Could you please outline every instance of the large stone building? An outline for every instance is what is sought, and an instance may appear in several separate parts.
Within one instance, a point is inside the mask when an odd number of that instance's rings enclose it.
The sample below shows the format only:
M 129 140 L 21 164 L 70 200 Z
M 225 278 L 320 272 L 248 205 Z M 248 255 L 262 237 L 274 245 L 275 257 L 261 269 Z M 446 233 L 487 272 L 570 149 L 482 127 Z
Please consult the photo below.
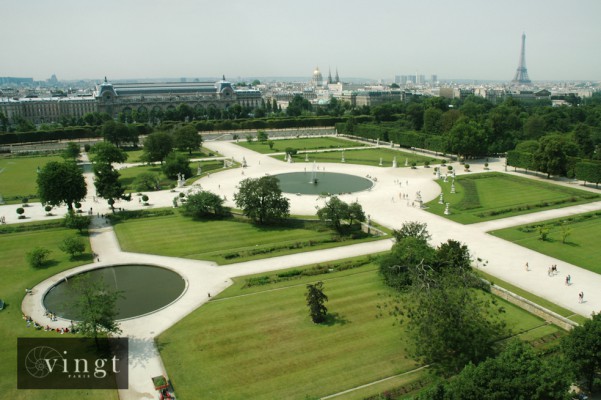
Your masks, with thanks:
M 259 90 L 246 88 L 241 90 L 236 89 L 224 78 L 217 82 L 140 83 L 111 83 L 106 80 L 97 87 L 91 96 L 75 97 L 0 98 L 0 111 L 13 123 L 20 117 L 35 124 L 59 121 L 61 116 L 79 117 L 92 112 L 105 112 L 115 118 L 121 113 L 129 113 L 133 111 L 140 113 L 149 113 L 153 110 L 164 112 L 170 109 L 174 109 L 181 104 L 185 104 L 194 109 L 209 108 L 225 109 L 235 104 L 255 108 L 260 106 L 262 97 Z

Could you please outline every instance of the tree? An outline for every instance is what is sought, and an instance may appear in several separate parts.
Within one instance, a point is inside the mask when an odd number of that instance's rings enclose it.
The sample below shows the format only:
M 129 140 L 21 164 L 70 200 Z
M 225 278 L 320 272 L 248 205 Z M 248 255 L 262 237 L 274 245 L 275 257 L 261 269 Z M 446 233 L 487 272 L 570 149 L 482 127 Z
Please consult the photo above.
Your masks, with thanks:
M 271 223 L 286 218 L 289 214 L 289 200 L 283 196 L 278 184 L 278 178 L 271 176 L 265 176 L 257 179 L 248 178 L 241 181 L 239 191 L 235 194 L 234 199 L 237 207 L 243 210 L 243 213 L 254 221 L 260 224 Z
M 183 215 L 189 216 L 198 219 L 209 217 L 215 217 L 219 218 L 228 215 L 228 210 L 223 205 L 224 200 L 218 195 L 208 191 L 200 191 L 200 192 L 189 195 L 185 204 L 183 205 L 182 210 Z
M 158 161 L 162 164 L 167 155 L 173 150 L 173 136 L 164 132 L 156 132 L 147 136 L 144 142 L 144 159 L 148 162 L 154 162 Z
M 131 133 L 127 125 L 120 122 L 116 122 L 112 120 L 109 120 L 103 123 L 102 130 L 102 134 L 104 139 L 109 142 L 118 147 L 125 142 L 131 141 Z
M 174 146 L 183 151 L 188 151 L 190 156 L 194 150 L 200 149 L 202 142 L 202 138 L 201 136 L 193 125 L 186 125 L 176 130 L 174 136 Z
M 286 114 L 293 117 L 295 116 L 299 116 L 305 112 L 311 111 L 312 108 L 311 103 L 300 95 L 295 95 L 291 101 L 290 101 L 286 110 Z M 277 102 L 276 104 L 276 109 L 277 107 Z M 274 98 L 274 104 L 275 100 Z
M 98 142 L 90 149 L 93 155 L 92 160 L 96 163 L 103 163 L 107 164 L 118 163 L 122 163 L 126 161 L 128 157 L 127 153 L 121 149 L 109 142 Z
M 555 135 L 549 135 L 541 138 L 539 142 L 539 148 L 533 155 L 534 167 L 539 171 L 547 174 L 548 179 L 552 175 L 565 176 L 567 172 L 568 156 L 577 156 L 577 147 L 573 142 L 558 134 Z
M 349 205 L 341 200 L 336 196 L 332 196 L 326 201 L 325 206 L 317 210 L 317 215 L 321 221 L 328 225 L 334 227 L 335 231 L 342 232 L 342 221 L 349 218 Z
M 76 236 L 69 236 L 64 238 L 59 247 L 60 250 L 70 255 L 70 258 L 73 259 L 77 256 L 81 254 L 85 251 L 85 243 L 80 237 Z
M 119 325 L 116 321 L 117 312 L 116 305 L 117 300 L 122 297 L 121 293 L 109 289 L 107 285 L 102 280 L 94 280 L 86 276 L 78 276 L 75 280 L 75 286 L 78 296 L 75 301 L 80 319 L 78 325 L 78 329 L 84 336 L 93 337 L 98 347 L 98 339 L 101 334 L 117 334 L 121 332 Z
M 485 399 L 509 400 L 518 399 L 545 400 L 552 399 L 568 399 L 569 375 L 556 356 L 546 357 L 535 352 L 531 346 L 518 340 L 512 340 L 497 357 L 490 358 L 477 365 L 469 364 L 453 379 L 444 386 L 444 400 Z
M 422 363 L 433 364 L 433 368 L 444 375 L 457 374 L 468 362 L 479 363 L 495 353 L 495 341 L 505 335 L 505 325 L 498 315 L 504 311 L 503 307 L 497 306 L 495 299 L 488 295 L 482 295 L 474 286 L 474 279 L 467 269 L 454 268 L 450 271 L 435 272 L 426 262 L 422 263 L 411 270 L 411 283 L 408 294 L 404 298 L 402 322 L 406 323 L 408 336 L 412 344 L 411 354 Z
M 143 172 L 138 175 L 134 180 L 133 184 L 135 188 L 135 190 L 140 191 L 144 191 L 161 190 L 159 185 L 160 181 L 158 176 L 150 172 Z
M 74 162 L 62 162 L 51 161 L 42 168 L 37 176 L 38 194 L 42 203 L 47 203 L 53 206 L 60 206 L 63 202 L 67 204 L 68 210 L 72 210 L 72 204 L 85 198 L 87 192 L 86 183 L 81 170 Z
M 109 201 L 120 198 L 124 198 L 124 190 L 119 179 L 120 175 L 118 171 L 113 168 L 111 164 L 102 163 L 94 165 L 95 178 L 94 182 L 96 189 L 97 195 Z M 111 205 L 112 210 L 114 213 L 114 201 Z
M 323 282 L 320 281 L 314 284 L 307 284 L 307 289 L 306 296 L 307 304 L 313 322 L 317 324 L 324 322 L 326 318 L 327 314 L 327 309 L 324 304 L 329 299 L 323 292 Z
M 349 225 L 353 225 L 354 221 L 363 222 L 367 219 L 361 205 L 357 202 L 352 202 L 354 203 L 349 204 L 348 210 L 349 214 L 348 217 L 349 221 Z
M 51 252 L 50 250 L 42 247 L 34 247 L 30 252 L 26 253 L 26 258 L 30 266 L 34 268 L 39 268 L 43 267 L 46 262 L 48 261 L 48 257 Z
M 393 230 L 392 235 L 398 243 L 407 237 L 412 237 L 426 242 L 430 240 L 431 236 L 428 231 L 426 223 L 422 223 L 415 221 L 411 221 L 409 222 L 405 222 L 399 230 Z
M 192 177 L 192 171 L 190 167 L 188 157 L 183 154 L 175 152 L 170 152 L 167 156 L 163 165 L 162 168 L 163 173 L 170 179 L 176 179 L 179 174 L 183 174 L 185 178 Z
M 586 321 L 581 325 L 574 328 L 569 335 L 563 338 L 562 343 L 562 350 L 570 365 L 577 379 L 582 381 L 587 389 L 591 391 L 601 387 L 601 313 L 593 313 L 592 318 Z
M 464 156 L 466 159 L 475 156 L 485 155 L 488 151 L 487 140 L 484 129 L 477 123 L 464 118 L 458 121 L 449 132 L 445 134 L 446 141 L 445 150 L 446 152 L 456 154 L 460 156 Z
M 436 255 L 434 250 L 427 242 L 416 237 L 409 236 L 402 239 L 393 245 L 390 252 L 380 257 L 379 269 L 385 283 L 389 286 L 399 291 L 405 291 L 413 284 L 413 277 L 412 270 L 422 264 L 431 265 L 435 264 Z
M 447 242 L 443 243 L 437 248 L 436 253 L 437 262 L 435 268 L 440 271 L 444 269 L 456 268 L 467 271 L 471 270 L 471 258 L 468 246 L 450 238 Z
M 68 142 L 67 145 L 66 149 L 63 151 L 62 156 L 65 159 L 70 159 L 74 160 L 78 158 L 80 154 L 80 146 L 76 143 L 72 142 Z
M 81 233 L 86 229 L 87 229 L 90 223 L 90 218 L 86 216 L 79 215 L 72 211 L 69 211 L 65 217 L 63 223 L 67 228 L 72 229 L 77 229 Z
M 22 207 L 20 207 L 16 209 L 16 213 L 19 215 L 18 219 L 23 219 L 25 218 L 24 213 L 25 213 L 25 209 Z
M 259 130 L 258 132 L 257 130 L 257 139 L 258 141 L 263 143 L 267 141 L 268 140 L 268 136 L 267 132 L 263 130 Z

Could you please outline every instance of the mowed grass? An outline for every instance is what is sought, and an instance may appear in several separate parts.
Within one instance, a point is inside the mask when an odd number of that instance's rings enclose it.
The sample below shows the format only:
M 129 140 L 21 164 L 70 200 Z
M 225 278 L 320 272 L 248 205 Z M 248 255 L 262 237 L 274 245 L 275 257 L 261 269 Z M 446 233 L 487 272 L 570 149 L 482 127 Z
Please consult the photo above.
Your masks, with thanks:
M 304 399 L 308 396 L 322 397 L 415 369 L 418 365 L 407 356 L 404 330 L 384 311 L 379 318 L 378 305 L 382 306 L 392 291 L 382 283 L 376 264 L 352 270 L 291 280 L 286 283 L 265 285 L 246 295 L 238 282 L 249 277 L 237 278 L 233 287 L 225 291 L 216 299 L 198 309 L 158 338 L 158 345 L 163 361 L 180 398 L 242 399 Z M 504 316 L 514 333 L 530 331 L 529 340 L 557 332 L 559 328 L 548 326 L 540 319 L 508 303 L 498 300 L 506 309 Z M 316 325 L 311 322 L 305 300 L 306 282 L 324 281 L 324 291 L 330 300 L 325 304 L 333 317 L 328 325 Z M 361 391 L 364 396 L 375 394 L 424 376 L 428 372 L 423 371 L 411 374 L 409 379 L 395 379 Z M 361 398 L 348 394 L 345 398 Z
M 21 307 L 25 288 L 32 288 L 38 283 L 55 274 L 78 265 L 85 264 L 92 261 L 89 245 L 86 245 L 86 254 L 78 260 L 73 261 L 64 253 L 58 249 L 59 243 L 67 236 L 75 235 L 76 231 L 62 228 L 54 228 L 44 230 L 16 233 L 0 233 L 0 298 L 6 302 L 6 307 L 0 314 L 0 392 L 4 398 L 13 400 L 18 399 L 118 399 L 118 391 L 106 390 L 17 390 L 17 377 L 16 373 L 17 353 L 17 338 L 22 337 L 47 338 L 61 338 L 65 337 L 54 332 L 36 331 L 33 327 L 27 328 L 25 322 L 22 318 Z M 51 261 L 45 268 L 37 269 L 30 268 L 25 259 L 25 255 L 34 246 L 41 246 L 52 250 L 50 257 Z
M 213 261 L 219 264 L 225 264 L 333 247 L 375 239 L 370 238 L 357 240 L 335 241 L 336 233 L 316 221 L 308 222 L 297 222 L 287 226 L 259 226 L 235 219 L 197 221 L 177 213 L 173 215 L 129 220 L 115 224 L 115 231 L 123 250 L 127 251 Z
M 391 168 L 395 156 L 397 158 L 397 167 L 405 167 L 406 160 L 409 167 L 413 161 L 418 165 L 423 165 L 426 160 L 432 164 L 441 161 L 432 157 L 428 157 L 403 151 L 392 150 L 385 148 L 370 148 L 372 149 L 349 150 L 344 152 L 345 159 L 345 163 L 350 164 L 358 164 L 363 165 L 378 166 L 380 162 L 380 158 L 382 158 L 382 166 Z M 307 157 L 310 163 L 314 161 L 325 163 L 342 163 L 342 151 L 326 151 L 317 153 L 299 154 L 292 157 L 295 162 L 304 162 Z M 282 156 L 273 156 L 273 158 L 283 161 Z
M 293 148 L 299 151 L 310 150 L 336 148 L 341 148 L 360 147 L 365 146 L 365 144 L 340 138 L 330 137 L 319 137 L 315 138 L 283 139 L 273 140 L 274 144 L 271 149 L 268 144 L 269 140 L 264 142 L 255 141 L 249 142 L 240 140 L 237 144 L 238 145 L 257 152 L 264 154 L 284 152 L 286 148 Z
M 450 215 L 444 215 L 445 206 L 438 203 L 438 198 L 427 203 L 428 211 L 445 217 L 458 223 L 468 224 L 503 218 L 551 209 L 576 205 L 601 200 L 598 194 L 554 184 L 495 172 L 489 172 L 458 176 L 454 181 L 456 193 L 451 193 L 452 177 L 446 183 L 441 179 L 436 181 L 441 187 L 443 195 L 443 201 L 450 204 Z
M 215 157 L 220 156 L 220 154 L 207 148 L 201 147 L 201 150 L 193 151 L 191 155 L 186 151 L 177 151 L 180 153 L 185 155 L 191 159 L 207 157 Z M 128 158 L 126 162 L 129 163 L 143 162 L 142 156 L 144 153 L 143 149 L 129 149 L 125 151 L 128 155 Z
M 13 204 L 20 203 L 23 197 L 28 197 L 29 201 L 35 201 L 37 198 L 37 167 L 43 168 L 49 161 L 62 161 L 62 158 L 58 156 L 42 156 L 38 157 L 0 157 L 0 194 L 4 199 L 7 204 Z
M 121 169 L 119 170 L 121 183 L 127 192 L 137 192 L 134 182 L 139 175 L 143 173 L 151 173 L 159 178 L 159 186 L 163 189 L 167 189 L 176 184 L 176 180 L 167 178 L 163 173 L 160 165 L 142 165 Z M 194 162 L 190 164 L 194 175 L 193 177 L 187 179 L 186 182 L 189 184 L 210 172 L 216 172 L 223 169 L 223 161 L 214 160 L 212 161 L 208 161 Z M 201 176 L 196 176 L 198 165 L 202 167 L 202 172 Z
M 601 275 L 601 247 L 598 242 L 601 235 L 601 212 L 584 214 L 558 219 L 543 221 L 532 224 L 517 226 L 496 231 L 488 232 L 493 235 L 546 255 L 553 257 L 589 270 Z M 550 231 L 546 240 L 541 240 L 538 228 L 541 224 Z M 562 235 L 565 230 L 570 231 L 564 243 Z

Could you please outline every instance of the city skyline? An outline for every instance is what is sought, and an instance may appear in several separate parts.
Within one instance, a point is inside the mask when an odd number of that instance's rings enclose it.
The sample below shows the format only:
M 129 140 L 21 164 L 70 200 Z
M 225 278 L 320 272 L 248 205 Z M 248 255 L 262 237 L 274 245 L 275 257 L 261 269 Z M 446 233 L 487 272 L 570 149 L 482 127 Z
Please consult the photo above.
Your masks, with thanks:
M 526 57 L 530 78 L 534 81 L 563 80 L 601 80 L 601 57 L 596 50 L 601 30 L 595 19 L 601 14 L 601 1 L 583 0 L 571 4 L 556 0 L 485 2 L 474 0 L 407 2 L 388 0 L 375 0 L 371 2 L 334 0 L 323 2 L 308 0 L 301 4 L 263 0 L 251 2 L 232 0 L 224 2 L 183 0 L 168 2 L 164 0 L 109 0 L 94 5 L 76 0 L 30 1 L 3 0 L 4 19 L 0 27 L 0 41 L 4 56 L 0 76 L 23 76 L 45 81 L 54 73 L 61 80 L 110 78 L 115 79 L 229 76 L 233 77 L 308 76 L 317 65 L 326 77 L 329 69 L 339 71 L 341 77 L 393 80 L 395 75 L 415 74 L 438 75 L 439 79 L 463 79 L 511 81 L 519 61 L 522 32 L 526 34 Z

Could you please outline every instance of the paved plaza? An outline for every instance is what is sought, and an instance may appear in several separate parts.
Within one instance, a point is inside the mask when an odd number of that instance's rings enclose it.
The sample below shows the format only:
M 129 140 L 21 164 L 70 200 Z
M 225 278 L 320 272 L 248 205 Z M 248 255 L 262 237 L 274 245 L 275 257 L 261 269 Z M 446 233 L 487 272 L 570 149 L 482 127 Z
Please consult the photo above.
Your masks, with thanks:
M 405 221 L 418 221 L 427 223 L 434 245 L 451 238 L 467 244 L 474 259 L 481 259 L 477 267 L 488 273 L 583 316 L 599 311 L 601 307 L 601 276 L 594 273 L 492 236 L 485 232 L 506 227 L 601 209 L 601 202 L 592 203 L 470 225 L 458 224 L 411 205 L 419 190 L 425 203 L 438 197 L 440 190 L 434 179 L 433 168 L 397 168 L 343 164 L 318 164 L 320 171 L 346 173 L 361 176 L 369 176 L 376 181 L 371 190 L 339 196 L 345 202 L 358 201 L 371 219 L 389 228 L 399 228 Z M 61 273 L 37 285 L 32 296 L 26 296 L 22 306 L 23 312 L 38 321 L 45 321 L 42 299 L 45 292 L 56 283 L 75 272 L 116 264 L 135 263 L 158 265 L 176 270 L 188 282 L 184 294 L 174 303 L 152 314 L 120 322 L 124 334 L 130 338 L 130 389 L 119 392 L 122 399 L 156 398 L 150 377 L 166 373 L 152 339 L 210 299 L 208 294 L 215 295 L 230 285 L 234 277 L 389 250 L 392 244 L 390 239 L 216 267 L 213 262 L 122 252 L 112 228 L 101 215 L 111 212 L 105 201 L 96 199 L 92 173 L 87 171 L 88 196 L 82 203 L 82 210 L 92 210 L 93 218 L 90 238 L 92 249 L 98 255 L 99 261 Z M 175 189 L 184 192 L 201 188 L 225 196 L 227 206 L 234 206 L 233 199 L 239 183 L 243 178 L 254 178 L 276 173 L 299 172 L 312 168 L 312 164 L 303 162 L 290 163 L 248 150 L 228 141 L 204 142 L 205 147 L 240 162 L 244 158 L 249 166 L 224 171 L 203 177 L 190 187 Z M 120 201 L 114 206 L 128 210 L 153 207 L 171 207 L 176 193 L 167 191 L 148 193 L 150 206 L 145 207 L 134 198 L 131 202 Z M 324 199 L 308 195 L 289 195 L 292 214 L 314 215 L 317 207 L 322 207 Z M 48 219 L 41 204 L 33 204 L 26 209 L 27 221 Z M 0 215 L 5 216 L 7 224 L 19 222 L 15 210 L 19 205 L 0 206 Z M 489 161 L 491 171 L 504 171 L 504 160 Z M 558 265 L 559 275 L 552 277 L 547 276 L 547 269 L 552 263 Z M 483 164 L 471 164 L 471 173 L 483 171 Z M 61 219 L 67 211 L 64 207 L 52 211 Z M 563 278 L 569 274 L 572 278 L 573 285 L 565 286 Z M 58 320 L 54 326 L 69 326 L 69 321 Z M 585 295 L 583 303 L 579 303 L 577 294 L 582 291 Z M 409 194 L 410 201 L 402 200 L 402 194 Z M 534 179 L 543 179 L 535 176 L 519 174 Z M 529 272 L 523 267 L 527 261 L 530 267 Z

